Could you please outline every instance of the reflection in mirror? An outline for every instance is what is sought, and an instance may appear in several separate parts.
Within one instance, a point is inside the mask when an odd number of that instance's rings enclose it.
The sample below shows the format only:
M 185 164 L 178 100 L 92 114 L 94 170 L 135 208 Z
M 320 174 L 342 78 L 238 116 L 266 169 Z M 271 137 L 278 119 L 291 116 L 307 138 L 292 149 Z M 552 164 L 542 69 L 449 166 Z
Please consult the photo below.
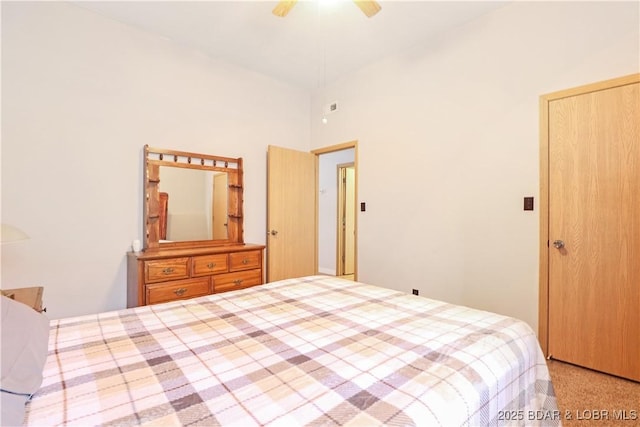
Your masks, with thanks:
M 160 242 L 185 241 L 217 239 L 228 239 L 227 202 L 228 198 L 227 189 L 227 173 L 223 172 L 182 168 L 178 167 L 161 166 L 159 188 L 161 205 L 166 198 L 166 207 L 160 208 L 166 212 L 166 221 L 160 223 Z

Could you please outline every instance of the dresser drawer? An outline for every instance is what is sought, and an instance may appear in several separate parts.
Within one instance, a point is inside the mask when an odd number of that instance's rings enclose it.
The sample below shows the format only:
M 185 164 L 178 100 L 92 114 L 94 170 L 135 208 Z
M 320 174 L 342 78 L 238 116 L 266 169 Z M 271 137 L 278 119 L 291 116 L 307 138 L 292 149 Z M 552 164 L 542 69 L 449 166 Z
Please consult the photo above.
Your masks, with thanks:
M 146 283 L 152 283 L 172 280 L 189 278 L 189 262 L 190 258 L 186 257 L 181 258 L 173 258 L 157 260 L 147 261 L 144 262 L 145 268 L 145 279 Z
M 228 271 L 228 258 L 227 254 L 216 254 L 214 255 L 194 256 L 192 259 L 192 276 L 197 277 L 226 272 Z
M 229 271 L 247 270 L 251 269 L 260 268 L 262 264 L 262 251 L 245 251 L 241 252 L 229 253 L 229 261 L 230 267 Z
M 213 290 L 215 293 L 224 292 L 236 289 L 241 289 L 262 284 L 262 269 L 256 269 L 254 270 L 249 270 L 231 273 L 221 274 L 213 277 Z
M 148 285 L 146 287 L 146 299 L 148 304 L 152 304 L 190 298 L 207 295 L 211 293 L 210 280 L 207 276 L 206 278 L 193 279 Z

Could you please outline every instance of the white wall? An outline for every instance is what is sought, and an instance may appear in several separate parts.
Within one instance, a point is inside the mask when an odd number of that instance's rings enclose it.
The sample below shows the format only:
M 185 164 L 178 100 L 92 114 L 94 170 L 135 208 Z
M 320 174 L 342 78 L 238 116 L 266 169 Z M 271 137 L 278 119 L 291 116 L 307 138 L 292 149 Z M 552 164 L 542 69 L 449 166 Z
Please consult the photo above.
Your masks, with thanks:
M 515 316 L 537 328 L 539 212 L 539 160 L 538 101 L 541 94 L 640 71 L 639 3 L 591 2 L 515 2 L 427 43 L 368 66 L 328 87 L 323 97 L 315 96 L 312 105 L 312 144 L 314 148 L 351 140 L 359 140 L 358 179 L 359 201 L 367 201 L 367 212 L 358 213 L 358 272 L 360 280 L 409 292 L 416 287 L 422 295 Z M 326 125 L 321 125 L 321 99 L 340 99 L 340 108 Z M 536 211 L 523 212 L 523 196 L 536 196 Z
M 309 93 L 246 70 L 208 58 L 160 38 L 62 2 L 2 2 L 2 221 L 19 227 L 32 237 L 29 241 L 2 247 L 2 288 L 44 285 L 44 299 L 51 318 L 122 308 L 126 305 L 126 254 L 133 239 L 142 238 L 142 145 L 245 158 L 245 242 L 264 243 L 266 225 L 266 147 L 270 144 L 308 150 L 310 138 Z
M 516 2 L 424 44 L 371 65 L 327 87 L 326 99 L 340 99 L 340 109 L 322 126 L 319 96 L 309 105 L 309 93 L 234 66 L 215 61 L 167 41 L 68 4 L 2 2 L 2 221 L 18 226 L 32 236 L 30 241 L 2 247 L 2 288 L 44 284 L 45 300 L 52 318 L 125 307 L 125 255 L 133 238 L 142 238 L 142 144 L 245 158 L 245 241 L 265 242 L 265 151 L 269 143 L 303 150 L 359 140 L 359 199 L 367 202 L 367 212 L 359 213 L 359 280 L 407 291 L 417 287 L 421 294 L 515 316 L 537 326 L 538 248 L 538 101 L 540 94 L 640 71 L 638 2 Z M 522 196 L 536 196 L 536 212 L 522 212 Z

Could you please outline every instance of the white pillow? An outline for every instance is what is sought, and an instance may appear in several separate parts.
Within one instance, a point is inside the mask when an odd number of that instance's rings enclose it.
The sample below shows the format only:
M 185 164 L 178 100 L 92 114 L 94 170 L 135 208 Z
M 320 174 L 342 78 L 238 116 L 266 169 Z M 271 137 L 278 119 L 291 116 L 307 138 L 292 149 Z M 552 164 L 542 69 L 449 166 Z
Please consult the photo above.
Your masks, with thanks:
M 1 414 L 0 425 L 21 425 L 24 418 L 25 404 L 39 388 L 43 378 L 42 374 L 48 351 L 49 319 L 43 314 L 37 312 L 30 307 L 2 295 L 0 331 L 1 353 L 0 402 Z

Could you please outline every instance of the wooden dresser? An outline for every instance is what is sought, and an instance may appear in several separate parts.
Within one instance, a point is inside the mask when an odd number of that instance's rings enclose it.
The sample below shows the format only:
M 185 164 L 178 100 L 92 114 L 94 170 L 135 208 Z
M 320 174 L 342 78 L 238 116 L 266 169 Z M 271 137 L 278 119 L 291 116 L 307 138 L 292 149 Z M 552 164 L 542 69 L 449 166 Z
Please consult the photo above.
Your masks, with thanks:
M 147 305 L 229 291 L 263 284 L 263 257 L 264 245 L 246 244 L 234 244 L 211 247 L 160 249 L 138 253 L 128 252 L 128 274 L 127 307 Z
M 34 287 L 1 290 L 2 295 L 27 305 L 38 312 L 46 312 L 46 308 L 43 307 L 43 287 L 39 287 Z

